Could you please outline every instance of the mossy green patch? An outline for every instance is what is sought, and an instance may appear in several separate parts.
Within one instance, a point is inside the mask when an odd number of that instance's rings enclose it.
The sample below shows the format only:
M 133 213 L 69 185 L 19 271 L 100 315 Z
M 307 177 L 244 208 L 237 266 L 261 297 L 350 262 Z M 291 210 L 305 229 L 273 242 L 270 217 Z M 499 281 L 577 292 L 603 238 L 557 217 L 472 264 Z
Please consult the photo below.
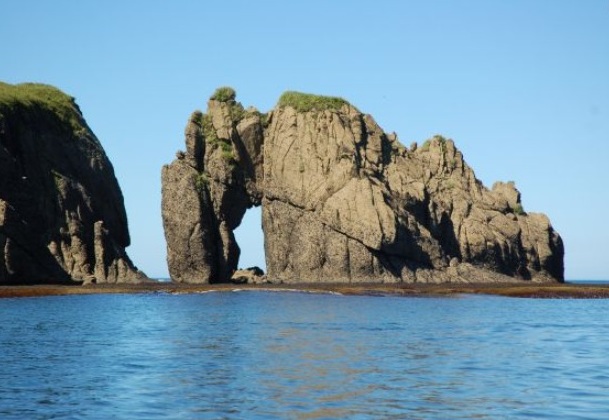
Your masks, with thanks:
M 512 210 L 514 214 L 519 215 L 525 215 L 526 213 L 521 203 L 517 203 Z
M 203 120 L 204 114 L 199 110 L 195 110 L 191 115 L 191 119 L 201 126 L 203 125 Z
M 46 84 L 28 83 L 13 85 L 0 82 L 0 111 L 19 112 L 19 111 L 38 110 L 49 112 L 57 116 L 62 121 L 69 123 L 74 132 L 84 129 L 80 111 L 73 98 L 55 87 Z
M 222 139 L 218 137 L 209 114 L 202 114 L 201 119 L 201 125 L 203 133 L 206 143 L 213 147 L 219 147 L 221 150 L 221 156 L 226 160 L 230 162 L 234 161 L 235 155 L 234 155 L 232 143 L 227 139 Z
M 428 152 L 431 146 L 436 141 L 439 146 L 442 153 L 446 151 L 445 147 L 447 140 L 447 139 L 440 135 L 435 135 L 430 139 L 427 140 L 417 149 L 422 151 L 423 152 Z
M 291 107 L 300 112 L 332 110 L 338 110 L 345 105 L 351 105 L 347 101 L 342 98 L 338 97 L 323 96 L 303 93 L 292 91 L 287 91 L 280 96 L 277 106 L 280 107 Z
M 212 122 L 211 116 L 208 114 L 202 114 L 200 121 L 201 121 L 201 125 L 205 139 L 205 141 L 211 144 L 216 144 L 219 140 L 215 129 Z
M 237 124 L 245 117 L 246 113 L 241 103 L 237 102 L 233 102 L 230 106 L 229 111 L 231 119 L 235 124 Z
M 227 86 L 218 88 L 210 98 L 211 100 L 215 100 L 221 102 L 225 102 L 234 101 L 236 97 L 236 93 L 234 89 L 230 87 Z
M 220 141 L 219 144 L 223 152 L 232 154 L 232 145 L 230 142 L 226 141 Z
M 206 190 L 209 185 L 209 178 L 207 174 L 203 172 L 196 174 L 194 179 L 195 187 L 196 191 L 200 194 L 201 194 Z

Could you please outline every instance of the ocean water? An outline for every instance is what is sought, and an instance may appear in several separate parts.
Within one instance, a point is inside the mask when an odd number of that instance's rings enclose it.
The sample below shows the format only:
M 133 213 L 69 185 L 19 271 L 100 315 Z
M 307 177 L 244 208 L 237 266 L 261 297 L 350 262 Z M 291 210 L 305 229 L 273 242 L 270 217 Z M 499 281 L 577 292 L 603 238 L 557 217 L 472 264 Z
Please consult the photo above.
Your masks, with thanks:
M 0 419 L 279 419 L 394 418 L 398 419 L 607 418 L 609 411 L 609 300 L 544 300 L 475 296 L 444 298 L 375 297 L 252 291 L 180 295 L 158 294 L 69 296 L 0 300 Z

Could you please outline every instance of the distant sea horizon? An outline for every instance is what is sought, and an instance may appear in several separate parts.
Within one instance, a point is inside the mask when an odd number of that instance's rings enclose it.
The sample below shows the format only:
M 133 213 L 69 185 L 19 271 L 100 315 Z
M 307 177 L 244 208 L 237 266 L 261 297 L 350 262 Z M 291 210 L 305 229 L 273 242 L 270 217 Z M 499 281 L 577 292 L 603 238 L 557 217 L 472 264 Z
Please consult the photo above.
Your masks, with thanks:
M 589 284 L 598 285 L 609 284 L 609 279 L 602 280 L 596 279 L 597 280 L 577 279 L 569 279 L 564 281 L 567 284 Z M 169 277 L 152 277 L 152 279 L 157 281 L 160 282 L 171 282 L 171 278 Z
M 574 284 L 609 284 L 609 279 L 603 280 L 598 280 L 574 279 L 568 279 L 570 280 L 565 280 L 565 283 Z

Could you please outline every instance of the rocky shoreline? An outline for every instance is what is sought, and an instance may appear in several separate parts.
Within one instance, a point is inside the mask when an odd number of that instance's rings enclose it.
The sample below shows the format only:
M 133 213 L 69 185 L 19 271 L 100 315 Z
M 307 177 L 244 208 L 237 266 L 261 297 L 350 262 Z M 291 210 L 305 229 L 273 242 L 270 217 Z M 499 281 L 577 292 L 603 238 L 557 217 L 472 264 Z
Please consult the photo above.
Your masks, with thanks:
M 149 282 L 137 284 L 104 284 L 80 286 L 62 285 L 0 286 L 0 298 L 36 297 L 66 295 L 111 294 L 165 293 L 174 294 L 192 294 L 210 292 L 261 291 L 273 291 L 319 293 L 332 293 L 344 295 L 422 297 L 448 297 L 466 294 L 473 295 L 490 295 L 519 298 L 592 299 L 602 299 L 609 298 L 609 284 L 598 285 L 565 283 L 561 284 L 461 284 L 359 284 L 355 285 L 334 283 L 322 284 L 267 284 L 263 285 L 207 284 L 191 284 Z

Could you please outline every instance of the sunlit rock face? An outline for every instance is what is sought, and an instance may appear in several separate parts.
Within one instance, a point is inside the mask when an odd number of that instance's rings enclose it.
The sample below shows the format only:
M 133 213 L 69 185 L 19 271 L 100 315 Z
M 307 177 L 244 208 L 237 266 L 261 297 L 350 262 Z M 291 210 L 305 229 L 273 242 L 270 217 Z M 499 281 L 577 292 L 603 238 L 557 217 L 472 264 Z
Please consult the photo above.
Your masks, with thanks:
M 10 85 L 0 83 L 0 284 L 78 282 L 137 282 L 145 280 L 146 276 L 135 268 L 125 251 L 130 241 L 122 194 L 110 163 L 100 143 L 88 126 L 73 98 L 50 86 L 34 84 Z
M 193 112 L 186 127 L 186 151 L 178 152 L 176 160 L 163 168 L 163 219 L 167 242 L 169 271 L 173 280 L 184 282 L 227 282 L 238 266 L 239 250 L 233 234 L 248 207 L 261 205 L 268 281 L 293 283 L 330 282 L 454 282 L 563 281 L 563 243 L 545 215 L 524 212 L 519 193 L 512 183 L 496 183 L 490 190 L 483 186 L 452 141 L 436 136 L 420 146 L 403 147 L 395 134 L 386 134 L 369 115 L 364 114 L 342 99 L 288 92 L 281 97 L 276 107 L 266 115 L 236 102 L 233 89 L 221 88 L 209 99 L 207 113 Z

